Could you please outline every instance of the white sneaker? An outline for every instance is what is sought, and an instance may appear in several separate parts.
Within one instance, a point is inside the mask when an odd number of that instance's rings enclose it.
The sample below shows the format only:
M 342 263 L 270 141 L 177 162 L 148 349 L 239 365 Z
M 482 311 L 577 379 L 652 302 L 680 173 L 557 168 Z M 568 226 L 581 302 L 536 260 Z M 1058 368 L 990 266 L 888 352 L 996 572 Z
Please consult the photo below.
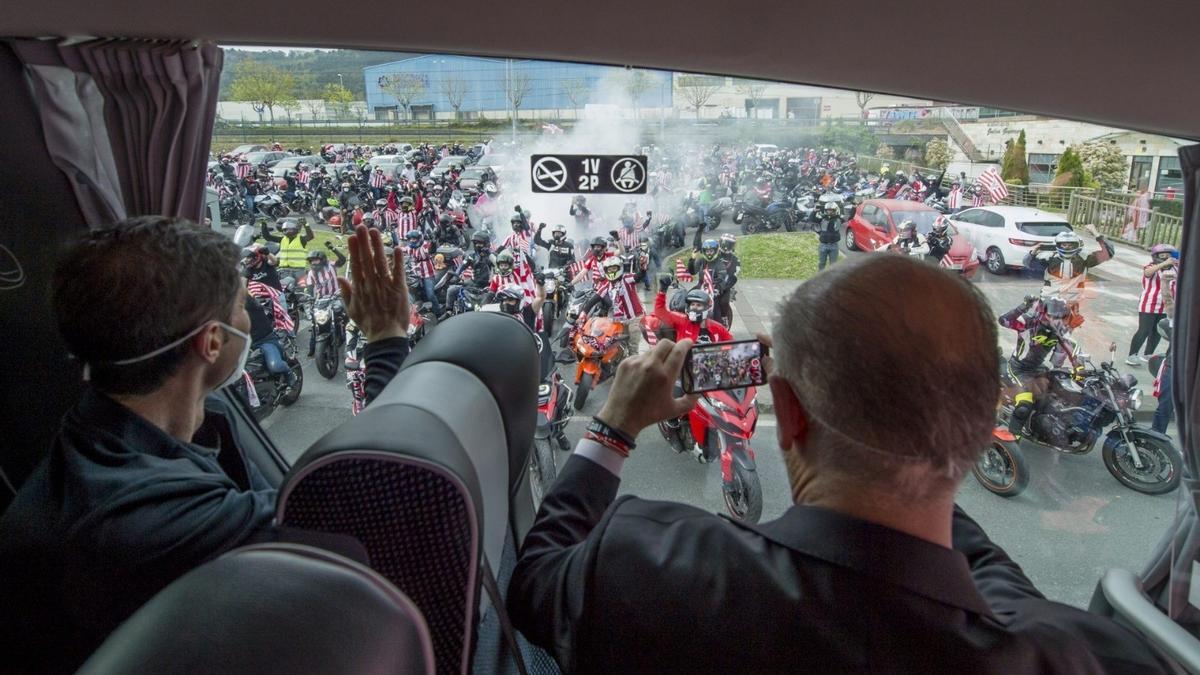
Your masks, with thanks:
M 1142 363 L 1136 355 L 1131 355 L 1125 360 L 1125 364 L 1131 366 L 1138 366 Z
M 1148 363 L 1150 359 L 1150 355 L 1146 355 L 1144 354 L 1139 356 L 1140 361 L 1143 363 Z

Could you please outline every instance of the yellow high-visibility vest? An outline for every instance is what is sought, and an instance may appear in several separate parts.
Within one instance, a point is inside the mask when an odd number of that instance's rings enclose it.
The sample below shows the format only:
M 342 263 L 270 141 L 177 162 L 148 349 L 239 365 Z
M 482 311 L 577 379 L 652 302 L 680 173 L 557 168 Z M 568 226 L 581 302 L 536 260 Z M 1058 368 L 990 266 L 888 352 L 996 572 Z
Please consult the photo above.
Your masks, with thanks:
M 278 257 L 278 266 L 281 268 L 304 268 L 308 262 L 306 260 L 307 250 L 305 246 L 302 242 L 301 236 L 298 234 L 293 238 L 282 237 L 280 244 L 280 249 Z

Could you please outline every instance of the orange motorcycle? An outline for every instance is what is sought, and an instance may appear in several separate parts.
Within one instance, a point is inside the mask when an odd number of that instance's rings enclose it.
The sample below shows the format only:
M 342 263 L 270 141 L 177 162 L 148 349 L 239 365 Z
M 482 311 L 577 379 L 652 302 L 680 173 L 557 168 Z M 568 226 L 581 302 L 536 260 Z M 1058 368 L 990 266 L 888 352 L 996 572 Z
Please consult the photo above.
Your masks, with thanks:
M 574 403 L 575 410 L 581 410 L 590 392 L 603 380 L 612 376 L 620 362 L 627 356 L 626 348 L 629 338 L 625 324 L 607 317 L 590 317 L 576 335 L 574 341 L 574 350 L 578 363 L 575 377 L 576 391 Z

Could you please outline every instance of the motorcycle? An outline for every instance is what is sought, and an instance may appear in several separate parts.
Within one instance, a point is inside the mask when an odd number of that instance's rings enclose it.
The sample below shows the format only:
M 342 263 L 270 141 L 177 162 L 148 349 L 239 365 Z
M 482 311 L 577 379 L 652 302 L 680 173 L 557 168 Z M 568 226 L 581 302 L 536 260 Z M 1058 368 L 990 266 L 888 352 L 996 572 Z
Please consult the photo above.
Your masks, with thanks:
M 338 368 L 339 353 L 345 341 L 345 328 L 347 317 L 341 298 L 336 296 L 314 300 L 312 312 L 312 329 L 315 334 L 315 360 L 318 372 L 329 380 L 336 375 Z
M 755 454 L 749 443 L 758 422 L 757 391 L 753 386 L 742 389 L 722 390 L 703 393 L 696 405 L 685 418 L 657 423 L 660 431 L 675 452 L 681 453 L 689 451 L 702 463 L 720 462 L 722 479 L 722 491 L 727 510 L 735 519 L 756 524 L 761 517 L 763 506 L 762 486 L 756 468 Z M 654 343 L 662 325 L 655 317 L 646 317 L 642 325 L 648 345 Z
M 287 201 L 287 206 L 292 212 L 301 213 L 307 213 L 312 210 L 315 203 L 315 198 L 311 193 L 302 188 L 298 188 L 294 193 L 291 199 Z
M 346 337 L 348 348 L 344 364 L 346 372 L 347 386 L 352 396 L 351 413 L 356 416 L 362 412 L 366 404 L 365 384 L 366 380 L 366 369 L 363 357 L 365 345 L 365 340 L 360 330 L 354 322 L 350 321 L 347 326 Z
M 588 317 L 582 328 L 578 330 L 574 340 L 574 347 L 578 364 L 575 377 L 576 390 L 574 404 L 576 410 L 582 410 L 590 393 L 600 382 L 613 376 L 618 365 L 628 355 L 626 348 L 629 338 L 624 323 L 605 317 Z
M 564 270 L 559 268 L 545 268 L 543 272 L 544 280 L 545 300 L 542 306 L 543 326 L 547 335 L 553 332 L 554 323 L 562 312 L 562 300 L 571 293 L 571 287 Z
M 1081 455 L 1092 451 L 1105 428 L 1109 428 L 1102 441 L 1102 458 L 1111 475 L 1124 486 L 1144 494 L 1162 494 L 1175 490 L 1181 479 L 1182 457 L 1168 437 L 1134 422 L 1133 412 L 1140 408 L 1143 395 L 1133 374 L 1120 374 L 1115 366 L 1116 344 L 1111 344 L 1111 359 L 1095 366 L 1088 355 L 1068 349 L 1064 367 L 1054 367 L 1046 373 L 1049 385 L 1018 433 L 1021 437 L 1061 453 Z M 973 472 L 986 489 L 1005 497 L 1019 493 L 1023 461 L 1020 448 L 1014 444 L 999 452 L 986 451 Z M 1014 406 L 1012 396 L 1023 389 L 1020 380 L 1006 359 L 1001 363 L 1004 392 L 996 426 L 1008 429 Z
M 297 331 L 299 330 L 301 317 L 307 316 L 305 310 L 311 296 L 301 290 L 295 273 L 288 271 L 280 271 L 280 278 L 282 290 L 288 309 L 288 313 Z
M 556 478 L 557 472 L 554 445 L 562 452 L 570 451 L 570 444 L 565 434 L 565 428 L 571 416 L 571 410 L 574 394 L 565 384 L 555 365 L 550 342 L 545 334 L 537 334 L 541 373 L 538 390 L 538 408 L 537 425 L 534 436 L 534 450 L 531 454 L 531 466 L 535 479 L 530 482 L 533 489 L 535 507 L 539 504 L 543 495 Z
M 235 195 L 230 195 L 220 199 L 219 204 L 219 208 L 222 222 L 234 224 L 248 223 L 252 221 L 252 215 L 247 210 L 243 199 Z
M 262 194 L 254 197 L 255 210 L 260 214 L 276 220 L 287 216 L 291 212 L 287 205 L 283 203 L 281 196 L 277 194 Z
M 260 421 L 269 416 L 278 406 L 289 407 L 297 401 L 301 393 L 303 385 L 303 371 L 297 355 L 294 338 L 285 331 L 275 331 L 278 341 L 282 348 L 283 363 L 275 365 L 275 371 L 270 368 L 260 345 L 253 347 L 248 357 L 243 377 L 238 386 L 241 394 L 249 404 L 251 414 Z

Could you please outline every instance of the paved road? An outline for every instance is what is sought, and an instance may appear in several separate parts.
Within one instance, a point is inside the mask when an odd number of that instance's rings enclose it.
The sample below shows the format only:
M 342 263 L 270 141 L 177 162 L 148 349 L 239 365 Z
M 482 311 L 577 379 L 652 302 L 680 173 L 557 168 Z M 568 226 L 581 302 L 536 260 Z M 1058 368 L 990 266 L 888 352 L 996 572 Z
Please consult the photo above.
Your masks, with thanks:
M 1023 495 L 1007 501 L 983 490 L 971 477 L 965 480 L 958 500 L 1023 567 L 1048 597 L 1085 607 L 1099 576 L 1110 567 L 1139 568 L 1175 514 L 1176 495 L 1150 497 L 1133 492 L 1116 483 L 1105 468 L 1098 453 L 1082 456 L 1067 456 L 1033 445 L 1026 446 L 1033 482 Z M 698 464 L 690 455 L 676 455 L 654 428 L 641 433 L 637 450 L 625 466 L 621 491 L 650 498 L 687 502 L 715 512 L 723 511 L 718 466 Z M 306 359 L 304 392 L 296 406 L 277 412 L 263 424 L 286 456 L 293 459 L 313 441 L 351 416 L 343 372 L 326 381 Z M 1077 333 L 1087 350 L 1100 357 L 1114 338 L 1123 350 L 1136 325 L 1137 265 L 1114 263 L 1100 271 L 1093 299 L 1084 310 L 1089 321 Z M 774 417 L 763 416 L 754 440 L 765 501 L 763 520 L 779 516 L 791 503 L 783 462 L 774 439 Z M 746 282 L 738 307 L 754 314 L 753 319 L 769 329 L 776 302 L 793 285 L 786 282 Z M 976 280 L 998 314 L 1014 306 L 1038 284 L 1018 277 L 994 277 L 983 272 Z M 567 428 L 572 443 L 581 436 L 585 421 L 601 407 L 609 384 L 602 384 Z M 1139 260 L 1145 254 L 1122 248 L 1120 256 Z M 564 379 L 573 380 L 573 367 L 561 366 Z M 1148 379 L 1144 368 L 1134 370 L 1145 385 Z M 1011 345 L 1011 337 L 1004 335 L 1005 347 Z

